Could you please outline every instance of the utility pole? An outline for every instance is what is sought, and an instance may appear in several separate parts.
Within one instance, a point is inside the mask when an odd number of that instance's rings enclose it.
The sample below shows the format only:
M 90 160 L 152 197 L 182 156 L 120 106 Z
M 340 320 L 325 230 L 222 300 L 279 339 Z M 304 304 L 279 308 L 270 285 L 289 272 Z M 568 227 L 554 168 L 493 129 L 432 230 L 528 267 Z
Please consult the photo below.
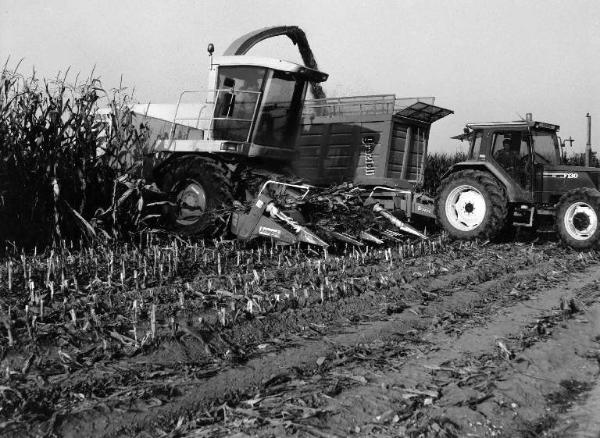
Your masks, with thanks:
M 574 141 L 574 140 L 571 136 L 563 141 L 566 142 L 564 143 L 569 142 L 571 149 L 572 147 L 572 145 Z
M 587 120 L 587 140 L 585 152 L 585 166 L 588 167 L 590 166 L 591 160 L 591 117 L 589 113 L 588 112 L 586 116 Z
M 564 164 L 566 160 L 566 143 L 568 142 L 571 148 L 573 148 L 572 147 L 574 140 L 571 135 L 570 137 L 563 140 L 561 145 L 562 147 L 562 160 Z

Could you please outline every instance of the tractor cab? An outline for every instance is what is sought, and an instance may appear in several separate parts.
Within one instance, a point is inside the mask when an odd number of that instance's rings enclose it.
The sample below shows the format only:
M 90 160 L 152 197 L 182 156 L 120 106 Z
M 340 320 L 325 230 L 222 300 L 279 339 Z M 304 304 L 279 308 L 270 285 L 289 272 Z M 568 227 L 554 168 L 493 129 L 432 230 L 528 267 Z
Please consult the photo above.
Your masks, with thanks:
M 542 122 L 526 120 L 513 122 L 468 124 L 463 135 L 454 138 L 469 140 L 468 164 L 461 162 L 461 166 L 485 167 L 506 186 L 508 198 L 512 202 L 540 202 L 547 203 L 555 201 L 553 191 L 564 193 L 564 188 L 557 190 L 554 178 L 558 170 L 562 168 L 560 160 L 560 146 L 557 134 L 559 126 Z M 561 176 L 566 172 L 562 171 Z
M 144 116 L 147 122 L 155 119 L 163 123 L 162 129 L 152 126 L 155 139 L 153 152 L 218 153 L 283 160 L 291 159 L 302 112 L 304 100 L 309 82 L 324 82 L 328 74 L 294 63 L 276 59 L 248 56 L 222 56 L 212 59 L 208 80 L 208 89 L 204 91 L 183 91 L 176 105 L 169 108 L 160 104 L 137 105 L 134 111 Z M 197 103 L 199 94 L 205 96 L 202 104 Z M 172 122 L 165 126 L 164 121 Z

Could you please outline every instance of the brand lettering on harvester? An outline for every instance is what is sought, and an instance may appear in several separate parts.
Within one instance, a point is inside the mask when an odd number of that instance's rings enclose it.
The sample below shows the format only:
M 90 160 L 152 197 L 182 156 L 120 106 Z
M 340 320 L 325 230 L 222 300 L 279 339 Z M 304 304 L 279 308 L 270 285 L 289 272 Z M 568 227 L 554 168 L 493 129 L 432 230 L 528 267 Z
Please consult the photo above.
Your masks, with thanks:
M 368 145 L 364 145 L 365 159 L 365 168 L 364 166 L 366 176 L 371 176 L 375 175 L 375 163 L 373 155 L 374 150 L 375 146 L 373 143 Z
M 281 234 L 281 231 L 276 229 L 270 228 L 264 226 L 260 226 L 259 229 L 259 234 L 265 236 L 270 237 L 279 238 Z
M 422 211 L 428 213 L 432 213 L 432 210 L 428 208 L 418 205 L 417 206 L 417 211 Z

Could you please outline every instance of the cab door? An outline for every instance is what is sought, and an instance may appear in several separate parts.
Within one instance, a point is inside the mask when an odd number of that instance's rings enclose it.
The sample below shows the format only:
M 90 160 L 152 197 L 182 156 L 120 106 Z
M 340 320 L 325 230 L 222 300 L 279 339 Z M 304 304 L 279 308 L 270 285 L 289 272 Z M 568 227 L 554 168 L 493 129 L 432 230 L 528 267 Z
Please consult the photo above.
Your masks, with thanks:
M 514 184 L 526 198 L 531 198 L 534 191 L 535 182 L 533 168 L 531 141 L 527 131 L 519 130 L 499 130 L 492 133 L 492 158 L 504 172 L 506 172 Z
M 248 142 L 251 134 L 261 96 L 267 70 L 266 68 L 253 66 L 225 66 L 219 68 L 218 72 L 213 123 L 213 132 L 212 137 L 217 140 L 227 140 L 241 142 Z
M 552 203 L 557 201 L 557 194 L 563 194 L 567 189 L 567 184 L 569 173 L 564 171 L 566 170 L 560 166 L 560 160 L 558 140 L 555 131 L 551 130 L 537 129 L 532 129 L 530 134 L 531 142 L 533 146 L 533 155 L 535 182 L 535 198 L 537 202 L 544 203 Z

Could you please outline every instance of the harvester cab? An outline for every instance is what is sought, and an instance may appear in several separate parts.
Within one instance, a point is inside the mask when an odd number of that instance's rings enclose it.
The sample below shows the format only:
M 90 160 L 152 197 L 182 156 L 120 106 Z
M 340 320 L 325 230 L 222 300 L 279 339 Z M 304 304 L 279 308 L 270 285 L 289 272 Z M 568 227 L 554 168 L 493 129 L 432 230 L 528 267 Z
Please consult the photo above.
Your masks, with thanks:
M 566 243 L 574 247 L 585 248 L 594 244 L 600 236 L 598 221 L 600 213 L 600 193 L 597 189 L 600 176 L 600 169 L 565 165 L 561 163 L 560 145 L 557 134 L 559 126 L 544 122 L 534 121 L 529 117 L 525 120 L 515 122 L 467 124 L 464 134 L 453 138 L 468 140 L 470 144 L 467 161 L 456 164 L 445 174 L 436 200 L 436 213 L 443 226 L 452 236 L 463 239 L 480 238 L 491 238 L 514 226 L 536 227 L 546 218 L 552 219 L 560 237 Z
M 302 107 L 309 82 L 321 82 L 327 80 L 327 74 L 291 62 L 275 59 L 247 56 L 212 57 L 208 78 L 208 91 L 183 91 L 175 108 L 168 135 L 158 134 L 154 147 L 154 152 L 186 153 L 212 153 L 250 157 L 267 157 L 272 160 L 290 161 L 292 157 L 294 142 L 302 112 Z M 165 106 L 149 104 L 135 109 L 147 117 L 165 120 Z M 190 97 L 197 101 L 199 95 L 204 96 L 204 105 L 200 106 L 186 102 Z

